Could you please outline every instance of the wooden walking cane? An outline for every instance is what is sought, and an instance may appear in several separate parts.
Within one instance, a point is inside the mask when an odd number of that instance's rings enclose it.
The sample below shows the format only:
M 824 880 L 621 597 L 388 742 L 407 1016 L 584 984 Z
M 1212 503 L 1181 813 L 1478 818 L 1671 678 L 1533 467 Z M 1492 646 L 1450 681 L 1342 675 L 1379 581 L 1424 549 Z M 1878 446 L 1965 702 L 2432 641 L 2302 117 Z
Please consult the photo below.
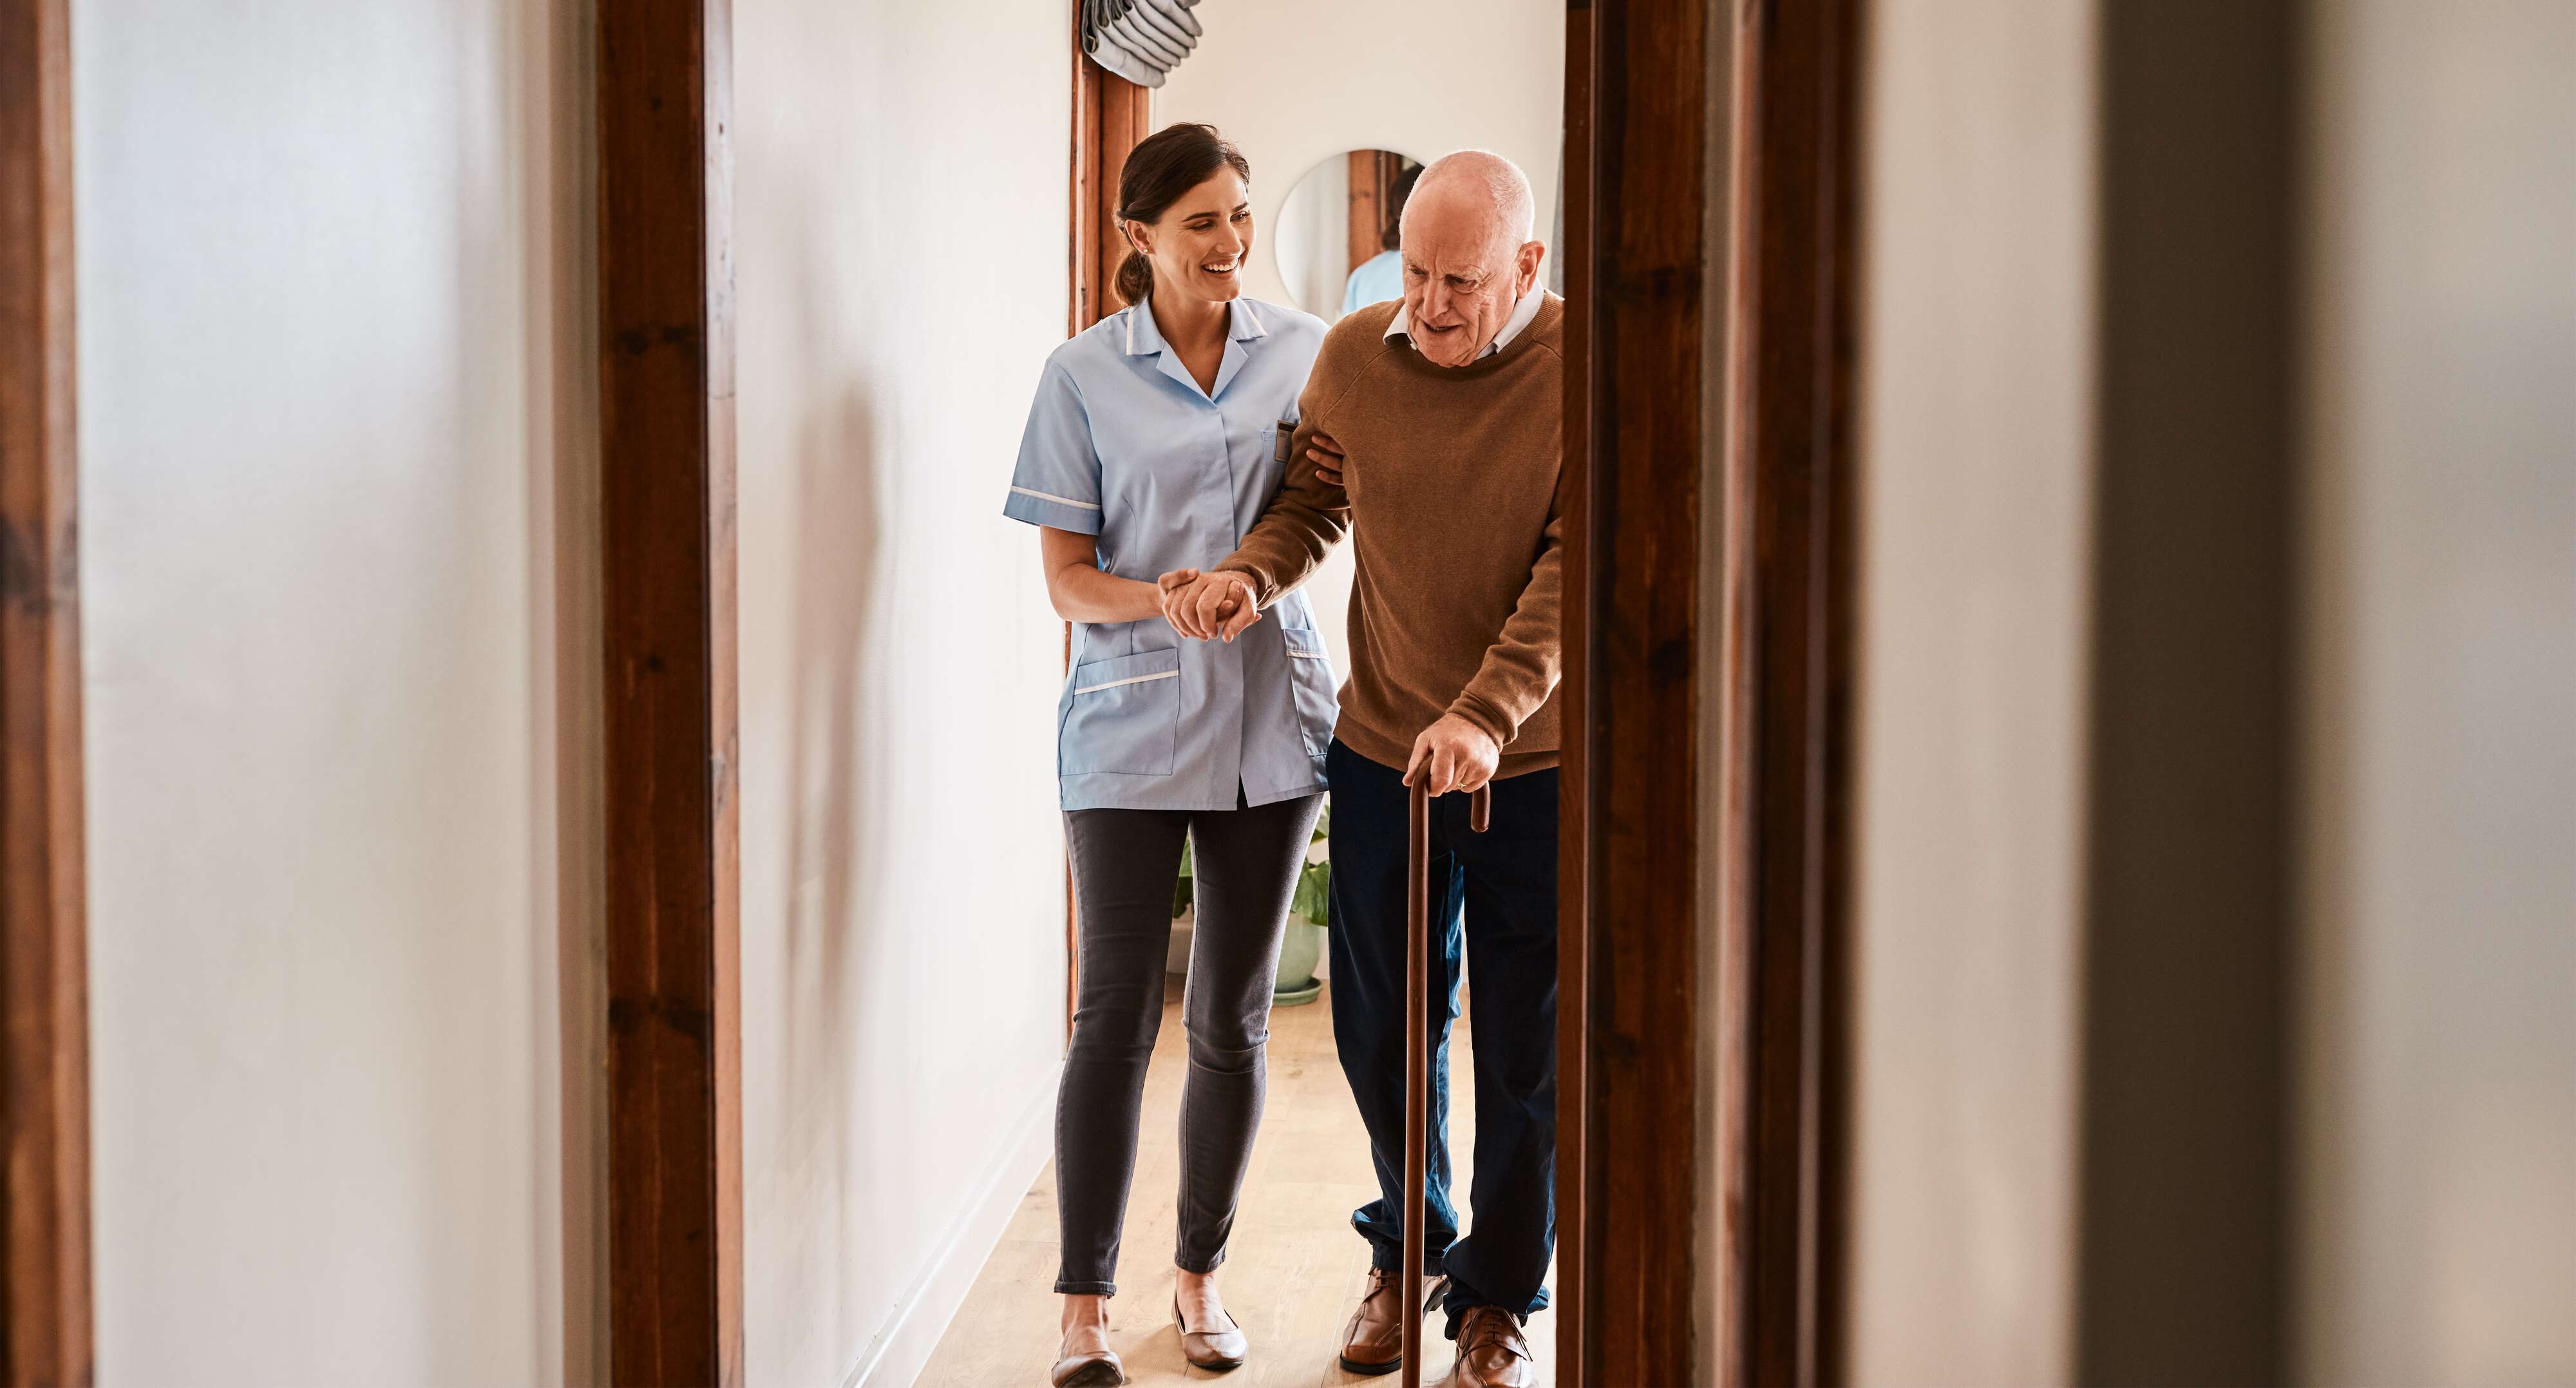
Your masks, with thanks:
M 1401 1354 L 1403 1388 L 1421 1388 L 1428 1110 L 1430 1094 L 1428 1021 L 1430 1001 L 1429 840 L 1430 806 L 1427 766 L 1411 788 L 1408 839 L 1408 951 L 1405 1191 L 1402 1218 L 1405 1298 Z M 1490 819 L 1490 786 L 1471 792 L 1470 828 L 1485 833 Z

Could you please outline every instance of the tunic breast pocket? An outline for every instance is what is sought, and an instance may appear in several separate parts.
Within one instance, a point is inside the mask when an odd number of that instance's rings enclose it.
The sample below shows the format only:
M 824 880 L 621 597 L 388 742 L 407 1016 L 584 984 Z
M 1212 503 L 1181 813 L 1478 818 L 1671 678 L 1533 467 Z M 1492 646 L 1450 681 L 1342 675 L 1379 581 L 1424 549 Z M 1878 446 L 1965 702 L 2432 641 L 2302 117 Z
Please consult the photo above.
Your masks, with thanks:
M 1312 629 L 1282 628 L 1298 720 L 1309 754 L 1320 758 L 1328 753 L 1337 720 L 1337 699 L 1333 671 L 1320 633 Z
M 1059 736 L 1059 775 L 1102 773 L 1169 775 L 1175 766 L 1181 653 L 1176 647 L 1076 665 L 1067 686 Z

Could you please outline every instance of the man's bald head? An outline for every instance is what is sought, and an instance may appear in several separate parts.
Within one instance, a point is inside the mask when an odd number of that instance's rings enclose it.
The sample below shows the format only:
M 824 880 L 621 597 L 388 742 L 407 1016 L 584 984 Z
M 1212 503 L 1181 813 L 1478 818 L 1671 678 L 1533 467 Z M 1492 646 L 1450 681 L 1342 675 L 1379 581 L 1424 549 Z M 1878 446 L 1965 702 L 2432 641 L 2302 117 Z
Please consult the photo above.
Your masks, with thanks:
M 1534 239 L 1535 199 L 1527 176 L 1508 159 L 1488 151 L 1468 150 L 1447 155 L 1425 168 L 1404 208 L 1401 229 L 1406 309 L 1414 344 L 1433 364 L 1455 368 L 1476 361 L 1508 321 L 1521 296 L 1533 291 L 1544 247 Z
M 1420 202 L 1449 203 L 1453 210 L 1490 219 L 1497 236 L 1507 238 L 1514 247 L 1534 239 L 1535 199 L 1528 177 L 1514 162 L 1500 155 L 1485 150 L 1463 150 L 1444 156 L 1425 167 L 1405 208 L 1407 222 Z

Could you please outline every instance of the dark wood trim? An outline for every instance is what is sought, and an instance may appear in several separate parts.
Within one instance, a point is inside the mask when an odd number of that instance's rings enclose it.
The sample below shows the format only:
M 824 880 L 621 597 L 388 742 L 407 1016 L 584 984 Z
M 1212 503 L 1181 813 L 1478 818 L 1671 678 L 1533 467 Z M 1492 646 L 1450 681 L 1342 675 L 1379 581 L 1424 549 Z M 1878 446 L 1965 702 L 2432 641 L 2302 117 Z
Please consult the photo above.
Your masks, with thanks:
M 1576 486 L 1573 607 L 1566 634 L 1580 733 L 1570 743 L 1575 771 L 1564 896 L 1573 903 L 1560 1005 L 1573 1010 L 1559 1093 L 1575 1092 L 1573 1185 L 1579 1221 L 1570 1285 L 1577 1318 L 1571 1361 L 1561 1347 L 1560 1382 L 1676 1385 L 1697 1379 L 1694 1327 L 1702 1304 L 1697 1228 L 1701 819 L 1700 644 L 1715 632 L 1701 612 L 1704 474 L 1717 428 L 1705 384 L 1713 285 L 1704 209 L 1714 195 L 1707 131 L 1721 0 L 1598 0 L 1569 37 L 1570 85 L 1568 234 L 1567 287 L 1572 297 L 1567 466 Z
M 1150 133 L 1150 90 L 1101 70 L 1093 86 L 1098 99 L 1094 127 L 1098 143 L 1094 157 L 1099 174 L 1094 205 L 1099 249 L 1089 321 L 1109 316 L 1126 306 L 1115 290 L 1117 269 L 1128 251 L 1116 217 L 1119 181 L 1128 154 Z
M 1068 238 L 1068 338 L 1077 335 L 1098 319 L 1101 225 L 1098 214 L 1100 173 L 1098 128 L 1100 99 L 1097 85 L 1108 75 L 1086 56 L 1082 27 L 1084 0 L 1069 0 L 1071 23 L 1071 91 Z M 1064 861 L 1064 943 L 1066 964 L 1063 1006 L 1064 1034 L 1069 1046 L 1078 1004 L 1079 952 L 1075 894 L 1068 848 Z M 1063 624 L 1061 664 L 1069 675 L 1071 660 L 1071 623 Z
M 1082 28 L 1084 0 L 1069 0 L 1071 77 L 1068 234 L 1068 337 L 1077 335 L 1096 320 L 1100 227 L 1095 211 L 1099 176 L 1096 127 L 1099 98 L 1095 87 L 1105 73 L 1085 55 Z M 1064 861 L 1064 943 L 1066 963 L 1063 1006 L 1065 1039 L 1070 1044 L 1078 1001 L 1079 954 L 1075 895 L 1068 849 Z M 1070 673 L 1071 623 L 1063 624 L 1061 663 Z
M 1386 150 L 1351 150 L 1346 157 L 1346 274 L 1384 252 L 1383 239 L 1390 228 L 1389 209 L 1393 205 L 1395 186 L 1405 157 Z
M 729 0 L 602 0 L 598 9 L 603 609 L 605 634 L 608 1172 L 611 1375 L 619 1385 L 741 1385 L 743 1378 L 734 460 Z
M 1593 176 L 1591 120 L 1595 49 L 1591 0 L 1570 0 L 1567 13 L 1561 182 L 1562 234 L 1554 250 L 1567 307 L 1562 334 L 1565 353 L 1560 490 L 1564 535 L 1560 794 L 1557 1201 L 1556 1288 L 1552 1305 L 1557 1319 L 1556 1382 L 1569 1388 L 1593 1381 L 1587 1372 L 1589 1336 L 1588 1297 L 1597 1242 L 1588 1160 L 1595 1108 L 1589 1101 L 1590 830 L 1599 810 L 1592 792 L 1594 672 L 1590 634 L 1600 626 L 1594 611 L 1592 516 L 1589 491 L 1593 399 L 1590 348 L 1595 296 L 1592 248 Z
M 1098 319 L 1102 233 L 1099 187 L 1102 179 L 1099 130 L 1102 82 L 1114 79 L 1085 55 L 1081 24 L 1084 0 L 1068 0 L 1072 20 L 1071 75 L 1068 338 L 1079 333 Z
M 2293 904 L 2297 889 L 2297 507 L 2302 72 L 2307 5 L 2296 0 L 2172 0 L 2152 6 L 2105 6 L 2097 36 L 2100 69 L 2091 631 L 2077 1249 L 2074 1379 L 2090 1385 L 2291 1382 L 2296 1375 L 2293 1195 L 2297 1129 Z
M 1115 217 L 1118 182 L 1127 155 L 1150 131 L 1150 91 L 1102 69 L 1082 52 L 1079 24 L 1080 0 L 1074 0 L 1072 159 L 1071 298 L 1068 335 L 1076 334 L 1124 306 L 1114 291 L 1116 269 L 1125 252 Z
M 1719 1119 L 1736 1144 L 1726 1151 L 1731 1329 L 1721 1370 L 1730 1383 L 1831 1384 L 1843 1381 L 1849 1094 L 1849 789 L 1852 782 L 1853 559 L 1857 165 L 1855 157 L 1861 0 L 1815 0 L 1807 4 L 1745 3 L 1737 16 L 1730 411 L 1732 428 L 1726 466 L 1726 727 L 1720 952 L 1733 964 L 1719 1008 L 1734 1019 L 1721 1091 L 1742 1107 Z
M 5 1127 L 5 1264 L 0 1264 L 0 1378 L 10 1383 L 87 1384 L 94 1380 L 89 1189 L 82 718 L 77 554 L 71 81 L 66 0 L 28 0 L 0 9 L 0 742 L 6 742 L 0 788 L 0 1067 L 6 1067 L 0 1121 Z
M 1149 132 L 1150 93 L 1146 89 L 1106 71 L 1085 55 L 1081 32 L 1082 0 L 1072 0 L 1072 89 L 1068 336 L 1076 335 L 1122 307 L 1112 287 L 1124 247 L 1115 222 L 1117 182 L 1127 155 Z M 1069 1039 L 1078 993 L 1079 956 L 1074 894 L 1068 858 L 1066 874 L 1065 943 L 1066 948 L 1065 1027 Z M 1066 624 L 1064 658 L 1069 671 L 1072 633 Z

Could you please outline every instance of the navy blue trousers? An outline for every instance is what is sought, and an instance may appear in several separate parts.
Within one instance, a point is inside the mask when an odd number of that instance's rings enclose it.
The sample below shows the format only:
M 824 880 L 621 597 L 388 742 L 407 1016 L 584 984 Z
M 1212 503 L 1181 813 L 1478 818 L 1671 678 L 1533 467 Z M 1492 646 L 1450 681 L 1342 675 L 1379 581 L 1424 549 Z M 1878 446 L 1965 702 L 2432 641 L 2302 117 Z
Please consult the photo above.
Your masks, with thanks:
M 1452 794 L 1433 801 L 1430 837 L 1432 1092 L 1427 1159 L 1425 1272 L 1450 1276 L 1446 1305 L 1451 1339 L 1467 1307 L 1494 1304 L 1523 1319 L 1548 1303 L 1544 1277 L 1552 1256 L 1557 1036 L 1557 773 L 1554 769 L 1493 781 L 1490 831 L 1477 835 L 1468 826 L 1469 796 Z M 1368 1132 L 1381 1196 L 1353 1213 L 1353 1225 L 1371 1244 L 1375 1267 L 1396 1270 L 1402 1263 L 1408 792 L 1399 770 L 1379 764 L 1334 741 L 1327 762 L 1331 802 L 1330 990 L 1338 1055 Z M 1447 1034 L 1458 1013 L 1462 958 L 1475 992 L 1470 1022 L 1474 1070 L 1475 1138 L 1470 1230 L 1459 1238 L 1445 1128 L 1448 1095 Z

